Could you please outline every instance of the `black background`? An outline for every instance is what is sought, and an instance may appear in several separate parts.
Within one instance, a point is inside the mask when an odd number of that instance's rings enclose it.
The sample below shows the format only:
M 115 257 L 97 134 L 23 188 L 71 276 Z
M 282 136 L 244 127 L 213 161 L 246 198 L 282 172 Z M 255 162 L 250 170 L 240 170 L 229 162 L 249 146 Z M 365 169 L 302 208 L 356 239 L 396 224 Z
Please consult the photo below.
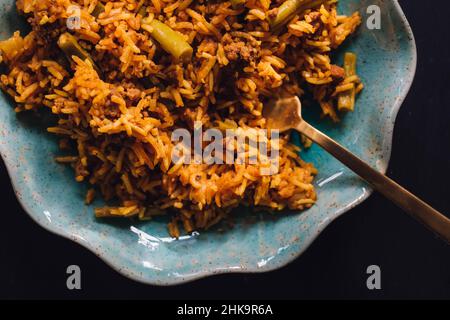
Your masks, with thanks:
M 151 299 L 222 298 L 276 299 L 317 298 L 450 298 L 450 248 L 386 200 L 377 194 L 332 224 L 301 257 L 286 267 L 270 273 L 251 275 L 222 275 L 174 287 L 154 287 L 136 283 L 116 273 L 91 253 L 70 241 L 51 234 L 32 222 L 17 202 L 3 164 L 0 164 L 0 186 L 2 203 L 0 227 L 0 298 L 147 298 Z M 401 0 L 401 4 L 414 30 L 419 54 L 418 69 L 414 84 L 398 116 L 395 128 L 392 159 L 387 174 L 443 212 L 450 214 L 450 53 L 448 26 L 449 1 L 443 0 L 417 1 Z M 82 290 L 74 292 L 66 289 L 66 266 L 78 264 L 82 270 Z M 366 267 L 373 264 L 380 265 L 382 272 L 382 291 L 369 291 L 366 287 Z

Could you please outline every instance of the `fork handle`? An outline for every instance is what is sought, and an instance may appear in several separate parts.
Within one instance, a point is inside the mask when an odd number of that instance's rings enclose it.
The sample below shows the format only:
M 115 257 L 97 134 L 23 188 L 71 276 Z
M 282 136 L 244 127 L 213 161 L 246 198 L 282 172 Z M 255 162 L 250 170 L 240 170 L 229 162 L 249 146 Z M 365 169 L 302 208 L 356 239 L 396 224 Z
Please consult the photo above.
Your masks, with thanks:
M 341 162 L 373 186 L 376 190 L 423 224 L 449 244 L 450 244 L 450 220 L 445 216 L 386 176 L 375 170 L 348 150 L 329 137 L 313 127 L 303 120 L 295 129 L 319 145 Z

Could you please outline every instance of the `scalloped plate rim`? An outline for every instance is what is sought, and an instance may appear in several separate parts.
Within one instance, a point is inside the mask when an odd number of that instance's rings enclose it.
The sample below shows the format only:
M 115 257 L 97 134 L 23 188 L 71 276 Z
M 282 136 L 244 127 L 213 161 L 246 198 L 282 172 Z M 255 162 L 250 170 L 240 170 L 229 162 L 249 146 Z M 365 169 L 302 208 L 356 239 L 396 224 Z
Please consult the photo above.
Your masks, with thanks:
M 46 222 L 46 220 L 38 220 L 33 212 L 33 209 L 28 207 L 27 202 L 23 200 L 13 173 L 14 169 L 7 156 L 7 152 L 3 148 L 3 144 L 0 144 L 0 153 L 4 162 L 16 196 L 20 205 L 31 219 L 44 229 L 50 232 L 74 242 L 85 248 L 94 254 L 118 273 L 132 280 L 149 285 L 168 286 L 181 284 L 216 275 L 232 273 L 263 273 L 273 271 L 286 266 L 295 260 L 304 253 L 321 233 L 334 221 L 347 212 L 365 201 L 374 191 L 369 188 L 365 194 L 350 204 L 334 212 L 327 221 L 321 224 L 315 233 L 306 240 L 305 246 L 294 254 L 284 258 L 279 256 L 263 267 L 249 266 L 240 266 L 239 269 L 235 268 L 206 269 L 190 275 L 185 275 L 181 278 L 165 278 L 164 280 L 150 279 L 143 276 L 124 269 L 105 253 L 98 250 L 91 244 L 78 238 L 75 233 L 70 233 L 64 229 Z M 417 48 L 415 38 L 411 27 L 398 1 L 399 0 L 392 0 L 393 3 L 405 27 L 406 32 L 409 37 L 411 56 L 411 67 L 408 72 L 407 82 L 391 110 L 389 117 L 389 122 L 387 128 L 390 132 L 385 138 L 383 142 L 384 146 L 384 159 L 381 170 L 385 174 L 391 156 L 393 135 L 395 121 L 399 111 L 413 83 L 417 66 Z

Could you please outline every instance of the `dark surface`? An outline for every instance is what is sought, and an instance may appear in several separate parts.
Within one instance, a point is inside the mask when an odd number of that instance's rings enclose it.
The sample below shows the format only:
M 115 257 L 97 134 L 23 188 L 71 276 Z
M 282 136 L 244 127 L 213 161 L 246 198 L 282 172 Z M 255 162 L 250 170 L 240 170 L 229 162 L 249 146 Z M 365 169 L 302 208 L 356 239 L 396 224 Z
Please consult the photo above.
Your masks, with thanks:
M 434 236 L 379 195 L 374 195 L 362 205 L 348 213 L 331 225 L 301 257 L 283 269 L 270 273 L 254 275 L 223 275 L 175 287 L 152 287 L 133 282 L 116 273 L 90 252 L 69 241 L 49 233 L 31 221 L 16 200 L 6 172 L 2 163 L 0 171 L 0 185 L 3 205 L 0 238 L 0 298 L 234 298 L 374 298 L 450 298 L 450 247 Z M 443 212 L 450 213 L 450 88 L 450 49 L 448 31 L 448 1 L 422 1 L 402 0 L 401 4 L 414 30 L 418 46 L 419 56 L 417 75 L 412 89 L 399 114 L 395 129 L 392 160 L 387 174 Z M 82 268 L 82 290 L 75 292 L 66 289 L 66 267 L 73 263 Z M 366 287 L 366 267 L 373 264 L 380 265 L 382 273 L 382 291 L 369 291 Z

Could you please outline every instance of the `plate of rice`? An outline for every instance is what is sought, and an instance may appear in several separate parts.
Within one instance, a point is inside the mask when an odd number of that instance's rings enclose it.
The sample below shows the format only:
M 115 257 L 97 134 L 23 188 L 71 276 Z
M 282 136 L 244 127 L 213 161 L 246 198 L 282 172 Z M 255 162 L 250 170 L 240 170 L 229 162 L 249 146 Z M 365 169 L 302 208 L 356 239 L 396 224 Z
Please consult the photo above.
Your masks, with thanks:
M 267 126 L 261 110 L 270 100 L 289 95 L 299 96 L 304 106 L 305 118 L 382 172 L 386 170 L 390 155 L 395 117 L 413 81 L 416 65 L 416 49 L 413 34 L 397 1 L 315 0 L 240 0 L 222 1 L 168 0 L 1 0 L 0 80 L 0 150 L 18 198 L 25 210 L 40 226 L 85 246 L 122 274 L 148 284 L 169 285 L 227 272 L 262 272 L 277 269 L 298 257 L 329 223 L 367 198 L 372 191 L 364 182 L 306 138 L 293 133 L 259 135 Z M 277 158 L 276 167 L 260 149 L 253 148 L 252 138 Z M 214 150 L 208 143 L 213 138 L 222 145 Z M 178 139 L 184 133 L 189 136 L 181 148 Z M 256 133 L 236 143 L 244 132 Z

